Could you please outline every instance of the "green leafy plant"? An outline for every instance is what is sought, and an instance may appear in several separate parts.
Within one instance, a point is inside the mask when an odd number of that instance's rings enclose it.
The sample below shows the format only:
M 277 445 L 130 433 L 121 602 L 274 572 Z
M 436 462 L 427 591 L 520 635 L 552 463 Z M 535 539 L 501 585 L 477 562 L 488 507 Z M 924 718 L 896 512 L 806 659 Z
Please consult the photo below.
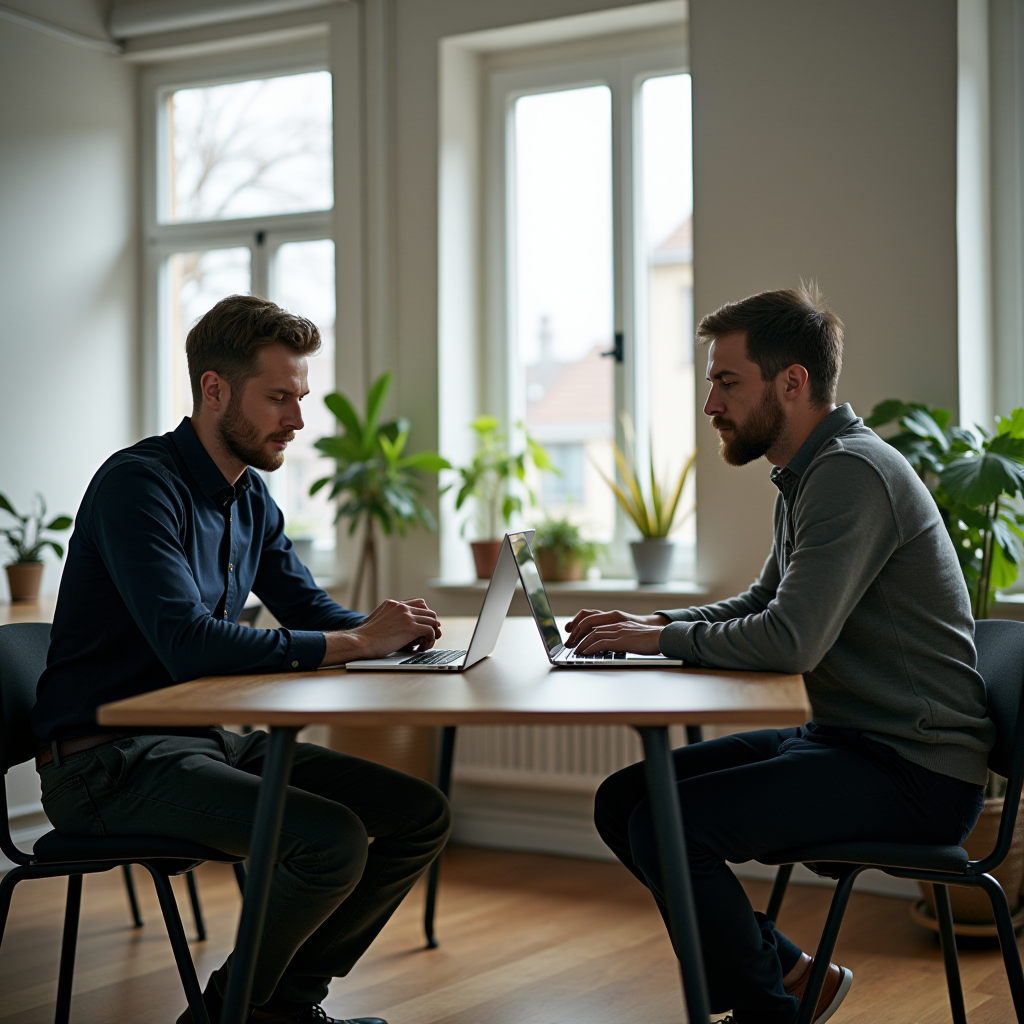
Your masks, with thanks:
M 530 462 L 538 471 L 559 473 L 544 448 L 526 432 L 524 450 L 514 454 L 508 450 L 506 434 L 500 432 L 497 418 L 485 415 L 477 418 L 471 425 L 477 440 L 477 450 L 469 465 L 458 469 L 461 481 L 456 500 L 456 510 L 461 510 L 470 497 L 476 500 L 478 540 L 495 540 L 501 537 L 513 514 L 523 510 L 522 498 L 511 489 L 512 481 L 523 483 L 530 503 L 535 504 L 535 496 L 525 485 L 527 467 Z
M 898 432 L 885 439 L 906 457 L 932 493 L 955 549 L 970 593 L 974 618 L 988 618 L 992 594 L 1016 581 L 1024 545 L 1024 514 L 1020 510 L 1020 499 L 1024 493 L 1024 408 L 1015 409 L 1009 417 L 998 417 L 994 434 L 976 425 L 975 430 L 950 425 L 951 414 L 948 410 L 890 399 L 876 405 L 865 425 L 875 428 L 898 424 Z
M 553 579 L 564 579 L 574 562 L 578 565 L 582 575 L 595 564 L 604 551 L 604 546 L 596 542 L 583 539 L 578 527 L 566 518 L 556 518 L 547 515 L 544 520 L 537 525 L 532 547 L 539 560 L 545 555 L 551 560 L 556 574 L 545 573 Z
M 339 501 L 336 520 L 349 520 L 348 534 L 353 535 L 361 524 L 365 524 L 364 540 L 353 585 L 351 604 L 356 607 L 361 594 L 364 575 L 368 576 L 371 608 L 378 604 L 378 563 L 375 539 L 375 524 L 387 535 L 397 534 L 404 537 L 408 529 L 421 526 L 431 531 L 436 528 L 435 519 L 424 502 L 419 473 L 435 474 L 450 467 L 449 462 L 436 453 L 424 452 L 405 455 L 411 425 L 405 417 L 381 423 L 381 414 L 392 380 L 391 373 L 385 373 L 374 382 L 367 395 L 365 420 L 360 419 L 351 402 L 341 393 L 327 395 L 324 401 L 343 429 L 341 433 L 319 439 L 314 445 L 323 455 L 336 461 L 336 473 L 316 481 L 310 489 L 311 496 L 330 484 L 330 499 Z
M 687 478 L 695 463 L 696 449 L 686 460 L 679 475 L 675 480 L 659 481 L 655 467 L 653 437 L 650 443 L 648 487 L 644 489 L 634 461 L 635 437 L 631 420 L 623 413 L 622 420 L 627 442 L 626 453 L 613 443 L 614 456 L 623 485 L 621 486 L 594 463 L 595 467 L 612 491 L 621 507 L 634 523 L 644 539 L 666 538 L 682 520 L 677 518 L 681 497 Z M 683 514 L 682 519 L 694 512 L 692 506 Z
M 55 541 L 42 536 L 44 532 L 57 532 L 67 530 L 72 524 L 73 520 L 65 515 L 57 516 L 44 525 L 47 513 L 45 501 L 41 495 L 37 495 L 37 508 L 24 516 L 18 513 L 6 496 L 0 493 L 0 509 L 16 520 L 18 524 L 0 530 L 0 536 L 4 537 L 12 550 L 14 557 L 10 564 L 36 563 L 41 561 L 41 555 L 44 547 L 50 547 L 59 557 L 63 557 L 64 549 L 62 545 Z

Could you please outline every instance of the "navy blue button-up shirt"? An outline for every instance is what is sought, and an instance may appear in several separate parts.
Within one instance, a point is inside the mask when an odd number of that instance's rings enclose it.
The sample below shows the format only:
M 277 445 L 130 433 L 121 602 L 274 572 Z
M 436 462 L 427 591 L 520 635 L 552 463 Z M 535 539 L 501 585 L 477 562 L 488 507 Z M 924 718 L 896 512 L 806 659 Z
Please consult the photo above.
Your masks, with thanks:
M 317 668 L 327 651 L 324 631 L 351 628 L 365 617 L 334 602 L 314 581 L 283 532 L 283 515 L 260 478 L 248 469 L 232 487 L 203 447 L 187 417 L 173 432 L 146 439 L 112 456 L 96 473 L 81 504 L 70 543 L 53 622 L 47 667 L 40 680 L 31 723 L 40 740 L 63 739 L 96 732 L 96 708 L 106 703 L 205 675 Z M 235 622 L 252 590 L 284 626 L 274 630 L 252 629 Z

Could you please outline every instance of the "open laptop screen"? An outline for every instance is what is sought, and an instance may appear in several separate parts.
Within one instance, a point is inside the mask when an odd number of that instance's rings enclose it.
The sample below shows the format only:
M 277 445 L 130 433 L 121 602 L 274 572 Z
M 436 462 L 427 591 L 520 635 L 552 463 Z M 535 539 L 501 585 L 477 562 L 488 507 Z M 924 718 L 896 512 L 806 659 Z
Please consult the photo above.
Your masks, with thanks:
M 520 575 L 529 604 L 550 653 L 554 655 L 562 645 L 562 639 L 542 581 L 537 568 L 528 542 L 524 534 L 508 534 L 519 568 Z

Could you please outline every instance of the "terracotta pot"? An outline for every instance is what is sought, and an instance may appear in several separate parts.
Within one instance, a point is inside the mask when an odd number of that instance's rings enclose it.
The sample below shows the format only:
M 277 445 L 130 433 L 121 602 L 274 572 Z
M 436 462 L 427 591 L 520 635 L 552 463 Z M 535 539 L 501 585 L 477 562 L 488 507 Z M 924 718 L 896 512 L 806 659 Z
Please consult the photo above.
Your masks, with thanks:
M 990 902 L 982 890 L 951 885 L 948 888 L 954 920 L 954 929 L 957 934 L 972 935 L 996 934 Z M 1021 909 L 1021 891 L 1024 886 L 1024 817 L 1018 815 L 1010 851 L 1003 863 L 991 873 L 1006 892 L 1011 914 L 1016 916 Z M 995 845 L 1003 806 L 1003 799 L 986 799 L 984 808 L 974 829 L 963 845 L 972 860 L 980 859 L 992 851 Z M 919 883 L 924 900 L 913 907 L 911 913 L 914 920 L 936 931 L 934 890 L 930 883 Z
M 584 579 L 584 572 L 577 552 L 569 550 L 557 549 L 540 549 L 535 552 L 536 561 L 542 578 L 546 581 L 578 581 Z
M 437 730 L 429 726 L 369 726 L 363 727 L 335 726 L 331 727 L 328 745 L 332 749 L 381 764 L 428 781 L 434 781 L 435 741 Z
M 503 541 L 503 539 L 497 540 L 473 541 L 471 545 L 478 579 L 490 579 L 497 563 Z
M 38 599 L 43 568 L 43 564 L 39 562 L 25 562 L 10 565 L 6 567 L 8 577 L 11 601 L 34 601 Z

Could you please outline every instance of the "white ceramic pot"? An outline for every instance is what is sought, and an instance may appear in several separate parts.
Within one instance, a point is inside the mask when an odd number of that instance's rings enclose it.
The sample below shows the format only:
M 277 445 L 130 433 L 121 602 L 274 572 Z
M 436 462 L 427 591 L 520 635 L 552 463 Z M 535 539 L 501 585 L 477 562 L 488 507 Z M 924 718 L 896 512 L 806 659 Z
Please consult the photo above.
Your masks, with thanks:
M 637 579 L 640 584 L 659 584 L 667 582 L 670 578 L 674 554 L 675 543 L 667 538 L 648 538 L 630 543 Z

